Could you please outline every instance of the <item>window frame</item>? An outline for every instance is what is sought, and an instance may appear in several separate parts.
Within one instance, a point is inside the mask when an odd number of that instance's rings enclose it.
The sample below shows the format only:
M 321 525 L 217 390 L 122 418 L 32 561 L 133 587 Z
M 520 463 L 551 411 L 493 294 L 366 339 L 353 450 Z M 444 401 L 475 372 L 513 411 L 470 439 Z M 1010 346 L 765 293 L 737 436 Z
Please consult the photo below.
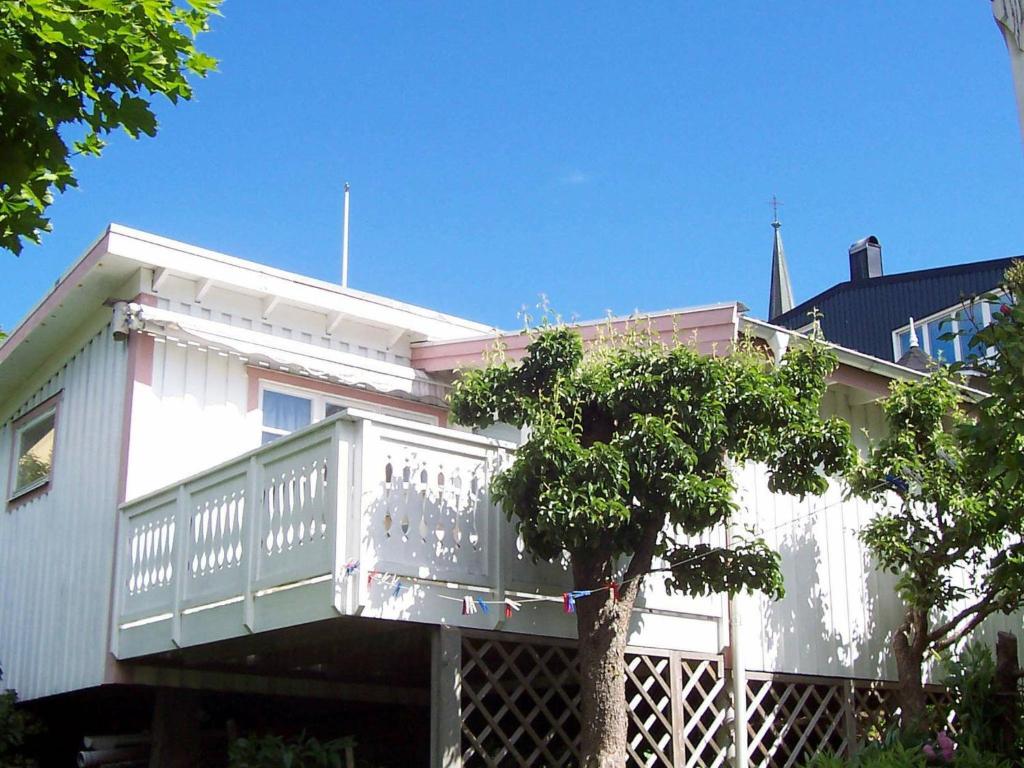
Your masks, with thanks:
M 11 450 L 8 471 L 8 490 L 6 504 L 9 511 L 26 502 L 49 492 L 55 478 L 58 450 L 58 432 L 63 391 L 60 391 L 13 421 L 11 425 Z M 46 476 L 22 488 L 16 488 L 22 434 L 29 429 L 52 416 L 53 422 L 53 448 L 51 454 L 50 470 Z
M 280 429 L 266 426 L 264 422 L 264 396 L 267 391 L 290 396 L 303 398 L 311 401 L 311 425 L 325 420 L 327 405 L 335 405 L 345 408 L 355 408 L 432 426 L 440 426 L 440 418 L 436 415 L 409 410 L 394 406 L 389 406 L 352 397 L 323 392 L 315 389 L 260 378 L 258 393 L 258 404 L 260 415 L 260 440 L 262 444 L 264 432 L 281 437 L 291 433 Z
M 951 330 L 942 332 L 954 332 L 959 336 L 954 349 L 956 359 L 952 361 L 943 360 L 944 365 L 962 361 L 962 352 L 959 334 L 960 321 L 958 316 L 977 303 L 981 309 L 981 328 L 987 327 L 992 321 L 993 301 L 976 297 L 969 302 L 961 302 L 919 319 L 914 317 L 914 324 L 920 348 L 931 357 L 931 344 L 927 328 L 932 322 L 949 318 Z M 900 335 L 909 332 L 910 322 L 893 330 L 891 334 L 894 361 L 898 361 L 907 350 L 902 349 Z M 997 289 L 985 293 L 997 296 L 1000 304 L 1007 295 L 1005 291 Z M 991 350 L 986 350 L 986 354 L 991 354 Z

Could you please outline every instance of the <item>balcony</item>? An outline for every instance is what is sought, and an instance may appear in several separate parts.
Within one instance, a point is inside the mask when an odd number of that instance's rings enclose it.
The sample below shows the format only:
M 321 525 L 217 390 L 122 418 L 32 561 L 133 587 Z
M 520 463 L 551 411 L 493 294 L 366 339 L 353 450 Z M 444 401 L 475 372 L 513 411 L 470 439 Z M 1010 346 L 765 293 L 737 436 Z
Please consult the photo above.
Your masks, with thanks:
M 341 616 L 358 616 L 572 637 L 576 621 L 561 610 L 561 593 L 572 587 L 565 563 L 531 562 L 510 524 L 488 494 L 491 477 L 512 459 L 514 445 L 485 437 L 350 409 L 182 482 L 124 504 L 120 511 L 113 653 L 122 660 Z M 666 596 L 658 584 L 651 584 L 641 601 L 644 641 L 656 645 L 686 630 L 695 649 L 716 647 L 721 608 L 719 599 L 692 600 Z M 460 603 L 467 594 L 490 603 L 465 616 Z M 522 608 L 507 619 L 501 603 L 507 596 L 522 602 Z

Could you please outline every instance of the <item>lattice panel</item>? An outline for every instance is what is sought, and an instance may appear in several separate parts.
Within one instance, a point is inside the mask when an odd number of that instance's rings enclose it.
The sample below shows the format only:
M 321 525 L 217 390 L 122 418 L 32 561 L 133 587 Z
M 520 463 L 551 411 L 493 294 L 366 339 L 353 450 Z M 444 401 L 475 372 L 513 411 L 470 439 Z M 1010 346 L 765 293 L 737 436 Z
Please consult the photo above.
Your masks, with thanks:
M 696 660 L 682 659 L 681 664 L 681 691 L 678 698 L 681 722 L 683 763 L 686 768 L 718 768 L 727 764 L 728 759 L 727 748 L 731 738 L 726 721 L 730 706 L 725 688 L 726 681 L 722 673 L 721 660 Z
M 461 748 L 464 768 L 570 767 L 578 765 L 580 740 L 580 702 L 579 671 L 575 648 L 564 645 L 549 645 L 463 635 Z M 625 676 L 628 711 L 627 765 L 634 768 L 727 768 L 732 738 L 730 688 L 720 659 L 688 659 L 678 656 L 630 652 L 626 656 Z M 857 748 L 856 741 L 879 737 L 898 718 L 894 684 L 750 672 L 747 683 L 748 744 L 750 764 L 759 768 L 793 768 L 804 765 L 814 754 L 825 751 L 844 757 Z M 929 707 L 938 722 L 955 727 L 949 693 L 939 686 L 928 686 Z
M 856 681 L 853 688 L 853 715 L 856 725 L 858 743 L 862 744 L 866 741 L 880 739 L 891 729 L 898 725 L 900 713 L 896 695 L 896 684 L 889 682 L 880 682 Z M 933 730 L 946 729 L 955 735 L 957 731 L 956 716 L 953 707 L 954 702 L 951 692 L 942 685 L 929 685 L 925 687 L 926 704 L 931 722 L 929 727 Z
M 787 768 L 802 765 L 816 753 L 823 750 L 839 755 L 847 754 L 848 748 L 845 729 L 845 694 L 842 683 L 811 682 L 785 678 L 763 679 L 752 677 L 747 682 L 748 710 L 748 745 L 751 765 L 761 768 Z
M 628 654 L 626 658 L 626 697 L 629 714 L 629 729 L 627 737 L 627 749 L 631 764 L 644 767 L 663 766 L 669 768 L 673 767 L 672 724 L 672 697 L 670 659 L 666 657 Z
M 944 728 L 956 736 L 958 731 L 955 711 L 953 710 L 954 702 L 953 693 L 944 686 L 937 685 L 933 686 L 926 686 L 925 692 L 927 705 L 931 716 L 934 721 L 933 727 L 936 731 Z
M 578 766 L 580 733 L 579 672 L 575 648 L 464 636 L 462 678 L 462 749 L 465 768 L 507 768 L 525 766 Z M 726 703 L 720 661 L 691 660 L 652 654 L 626 653 L 626 696 L 629 709 L 627 744 L 627 765 L 637 768 L 671 768 L 678 764 L 691 768 L 719 768 L 727 763 Z M 679 664 L 682 679 L 674 689 L 672 664 Z M 674 762 L 674 750 L 682 749 L 682 763 Z M 676 745 L 674 733 L 682 734 Z
M 895 688 L 891 683 L 873 682 L 856 682 L 853 688 L 853 715 L 856 725 L 858 743 L 880 738 L 894 725 L 898 722 L 898 708 L 895 697 Z
M 466 637 L 463 642 L 462 695 L 462 733 L 463 765 L 467 768 L 503 768 L 515 766 L 542 766 L 553 768 L 578 764 L 580 735 L 578 667 L 575 650 L 571 648 L 479 639 Z

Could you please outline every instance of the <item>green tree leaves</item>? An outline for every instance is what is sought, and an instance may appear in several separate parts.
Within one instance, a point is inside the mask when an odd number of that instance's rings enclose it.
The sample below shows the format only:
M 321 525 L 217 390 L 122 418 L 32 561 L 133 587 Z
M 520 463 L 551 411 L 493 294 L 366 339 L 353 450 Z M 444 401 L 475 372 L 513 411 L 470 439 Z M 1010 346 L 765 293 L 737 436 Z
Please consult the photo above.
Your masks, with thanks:
M 995 311 L 993 324 L 977 333 L 974 339 L 991 351 L 965 364 L 936 369 L 922 380 L 894 383 L 884 409 L 889 432 L 849 474 L 852 491 L 885 507 L 859 534 L 881 565 L 898 577 L 897 588 L 905 606 L 904 621 L 892 636 L 899 663 L 904 711 L 923 708 L 920 669 L 925 653 L 949 648 L 971 633 L 986 617 L 998 611 L 1009 612 L 1024 605 L 1024 490 L 1020 476 L 1024 431 L 1024 315 L 1017 302 Z M 958 369 L 980 374 L 967 382 L 982 385 L 992 393 L 966 411 Z M 1020 296 L 1024 281 L 1024 268 L 1014 264 L 1005 277 L 1011 296 Z
M 45 213 L 55 193 L 77 185 L 70 159 L 75 155 L 100 155 L 105 145 L 102 137 L 119 128 L 134 138 L 156 134 L 157 122 L 149 101 L 158 93 L 173 102 L 193 96 L 188 75 L 206 76 L 216 65 L 215 59 L 194 49 L 194 37 L 207 30 L 210 15 L 216 13 L 220 0 L 190 0 L 184 7 L 171 0 L 11 0 L 0 5 L 0 247 L 20 254 L 25 240 L 39 243 L 40 235 L 52 227 Z
M 454 420 L 478 427 L 501 421 L 530 427 L 530 436 L 517 453 L 517 461 L 494 481 L 494 492 L 518 526 L 527 548 L 538 558 L 551 559 L 565 552 L 603 563 L 600 578 L 610 578 L 616 561 L 633 556 L 642 541 L 669 528 L 692 537 L 727 522 L 733 510 L 734 481 L 727 462 L 758 461 L 768 465 L 773 485 L 783 492 L 801 495 L 823 491 L 829 473 L 844 471 L 850 459 L 847 424 L 819 418 L 820 400 L 836 358 L 817 342 L 794 347 L 779 367 L 751 344 L 743 343 L 728 357 L 707 357 L 684 345 L 669 346 L 635 333 L 584 352 L 578 333 L 562 326 L 537 332 L 519 366 L 500 360 L 483 369 L 464 371 L 452 389 L 451 404 Z M 729 553 L 707 552 L 708 563 L 717 563 L 718 571 L 687 569 L 672 584 L 688 592 L 763 588 L 774 595 L 780 591 L 777 558 L 753 541 L 744 549 Z M 686 559 L 693 550 L 665 536 L 658 546 L 664 557 Z M 702 582 L 693 580 L 702 572 L 708 577 Z

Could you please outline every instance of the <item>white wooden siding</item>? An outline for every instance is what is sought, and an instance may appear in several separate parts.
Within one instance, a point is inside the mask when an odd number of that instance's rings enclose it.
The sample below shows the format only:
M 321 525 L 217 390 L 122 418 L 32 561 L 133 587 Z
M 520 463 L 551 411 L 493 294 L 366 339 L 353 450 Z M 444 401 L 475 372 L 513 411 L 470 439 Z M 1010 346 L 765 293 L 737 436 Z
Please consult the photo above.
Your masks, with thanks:
M 4 672 L 3 686 L 16 689 L 24 699 L 97 685 L 103 680 L 108 645 L 109 609 L 119 477 L 123 398 L 126 379 L 126 345 L 112 341 L 107 326 L 76 351 L 71 350 L 63 363 L 35 393 L 21 404 L 0 429 L 0 488 L 6 501 L 13 438 L 10 420 L 63 389 L 57 429 L 53 480 L 48 493 L 0 514 L 0 664 Z
M 133 392 L 132 421 L 126 498 L 131 499 L 219 464 L 258 445 L 260 438 L 259 411 L 247 412 L 247 378 L 244 363 L 236 357 L 157 337 L 154 342 L 152 386 L 136 381 Z

